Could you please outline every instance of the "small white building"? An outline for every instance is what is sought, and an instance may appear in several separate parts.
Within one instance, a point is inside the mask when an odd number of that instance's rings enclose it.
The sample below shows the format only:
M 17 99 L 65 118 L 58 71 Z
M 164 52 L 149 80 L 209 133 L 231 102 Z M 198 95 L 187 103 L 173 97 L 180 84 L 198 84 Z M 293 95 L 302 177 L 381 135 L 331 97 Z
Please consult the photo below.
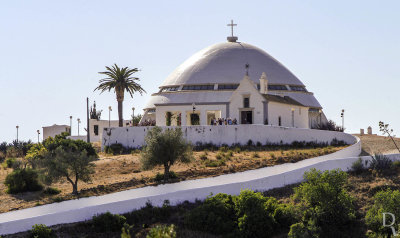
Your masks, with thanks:
M 54 138 L 55 136 L 60 134 L 64 132 L 66 132 L 71 133 L 71 129 L 70 126 L 66 125 L 59 125 L 53 124 L 55 125 L 42 127 L 43 131 L 43 140 L 48 139 L 46 138 L 52 137 Z
M 112 121 L 104 120 L 91 119 L 89 120 L 90 132 L 90 142 L 100 142 L 102 139 L 102 134 L 104 130 L 104 128 L 113 127 L 118 127 L 119 125 L 119 121 L 117 120 L 110 120 Z M 127 127 L 130 126 L 130 122 L 132 122 L 128 120 L 124 120 L 123 127 Z

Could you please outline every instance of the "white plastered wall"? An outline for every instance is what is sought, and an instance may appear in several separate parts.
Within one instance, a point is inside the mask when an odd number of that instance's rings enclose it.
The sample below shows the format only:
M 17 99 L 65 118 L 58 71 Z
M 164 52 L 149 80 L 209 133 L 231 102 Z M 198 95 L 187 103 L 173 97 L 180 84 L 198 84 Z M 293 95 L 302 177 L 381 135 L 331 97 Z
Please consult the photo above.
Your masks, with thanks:
M 278 126 L 279 124 L 279 117 L 281 117 L 281 126 L 288 127 L 292 127 L 292 109 L 294 109 L 294 127 L 301 128 L 309 128 L 308 112 L 308 108 L 306 107 L 292 105 L 274 102 L 268 102 L 268 121 L 269 125 Z
M 193 105 L 169 105 L 165 106 L 156 106 L 156 126 L 166 126 L 166 112 L 175 112 L 173 113 L 181 112 L 181 122 L 183 126 L 190 125 L 189 115 L 193 112 Z M 200 125 L 207 125 L 207 111 L 220 111 L 222 117 L 226 118 L 226 104 L 219 104 L 217 105 L 195 105 L 195 113 L 200 114 Z
M 240 108 L 243 108 L 243 97 L 250 97 L 250 108 L 253 112 L 253 124 L 264 124 L 264 109 L 263 103 L 265 99 L 258 91 L 255 86 L 254 82 L 248 77 L 250 76 L 245 76 L 240 83 L 238 87 L 233 93 L 230 99 L 230 104 L 229 109 L 230 107 L 229 117 L 233 119 L 236 118 L 239 124 L 240 122 Z

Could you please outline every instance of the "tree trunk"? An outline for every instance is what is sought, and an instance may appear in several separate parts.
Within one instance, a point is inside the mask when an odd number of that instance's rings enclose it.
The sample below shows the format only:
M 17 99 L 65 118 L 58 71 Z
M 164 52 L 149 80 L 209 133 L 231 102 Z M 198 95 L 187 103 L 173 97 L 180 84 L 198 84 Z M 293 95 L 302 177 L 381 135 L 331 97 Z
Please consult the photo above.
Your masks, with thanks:
M 73 184 L 73 190 L 72 194 L 77 195 L 78 193 L 78 183 L 74 183 L 76 184 Z
M 164 180 L 165 182 L 168 181 L 169 177 L 169 170 L 170 166 L 166 164 L 164 164 Z
M 119 123 L 119 127 L 123 127 L 123 101 L 118 101 L 118 109 Z

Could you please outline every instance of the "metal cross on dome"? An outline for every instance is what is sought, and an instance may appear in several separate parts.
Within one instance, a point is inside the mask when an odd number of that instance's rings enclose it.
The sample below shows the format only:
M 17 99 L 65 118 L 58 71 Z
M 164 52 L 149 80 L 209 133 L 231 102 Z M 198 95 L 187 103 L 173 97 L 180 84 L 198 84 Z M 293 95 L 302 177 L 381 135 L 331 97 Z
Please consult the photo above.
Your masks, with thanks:
M 226 25 L 231 27 L 231 35 L 233 38 L 233 27 L 238 25 L 236 24 L 234 24 L 233 21 L 232 19 L 230 24 L 228 24 Z

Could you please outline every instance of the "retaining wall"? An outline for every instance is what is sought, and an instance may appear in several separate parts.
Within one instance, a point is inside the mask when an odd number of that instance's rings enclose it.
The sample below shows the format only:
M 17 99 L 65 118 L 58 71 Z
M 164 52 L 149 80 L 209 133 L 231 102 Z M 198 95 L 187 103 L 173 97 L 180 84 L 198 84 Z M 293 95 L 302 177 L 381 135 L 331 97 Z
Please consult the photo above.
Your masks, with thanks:
M 354 137 L 348 134 L 340 132 L 321 130 L 283 127 L 267 125 L 220 125 L 216 126 L 182 126 L 181 128 L 186 139 L 194 144 L 199 143 L 211 143 L 217 145 L 225 144 L 230 145 L 238 143 L 244 145 L 251 139 L 254 143 L 259 142 L 263 144 L 270 143 L 277 143 L 290 144 L 294 141 L 321 142 L 326 142 L 330 143 L 334 138 L 344 141 L 349 144 L 357 143 Z M 147 133 L 153 127 L 128 127 L 118 128 L 104 128 L 102 143 L 102 147 L 116 143 L 120 143 L 126 147 L 134 148 L 141 147 L 145 144 L 144 138 Z M 177 128 L 175 127 L 160 127 L 164 129 Z
M 0 214 L 0 234 L 9 234 L 29 230 L 35 224 L 45 224 L 48 226 L 64 223 L 72 223 L 91 219 L 93 215 L 109 211 L 112 213 L 125 213 L 145 206 L 145 202 L 149 201 L 156 206 L 161 206 L 164 200 L 169 200 L 172 206 L 187 200 L 193 202 L 197 199 L 205 199 L 209 194 L 225 193 L 235 195 L 239 194 L 242 189 L 249 189 L 263 191 L 296 183 L 301 182 L 305 171 L 314 168 L 321 170 L 325 170 L 338 168 L 347 171 L 358 157 L 361 151 L 361 143 L 358 138 L 353 137 L 356 143 L 340 151 L 327 155 L 292 163 L 285 164 L 231 174 L 223 175 L 216 177 L 184 181 L 176 183 L 156 186 L 150 186 L 101 196 L 78 199 L 56 203 Z M 390 156 L 393 160 L 397 155 Z

